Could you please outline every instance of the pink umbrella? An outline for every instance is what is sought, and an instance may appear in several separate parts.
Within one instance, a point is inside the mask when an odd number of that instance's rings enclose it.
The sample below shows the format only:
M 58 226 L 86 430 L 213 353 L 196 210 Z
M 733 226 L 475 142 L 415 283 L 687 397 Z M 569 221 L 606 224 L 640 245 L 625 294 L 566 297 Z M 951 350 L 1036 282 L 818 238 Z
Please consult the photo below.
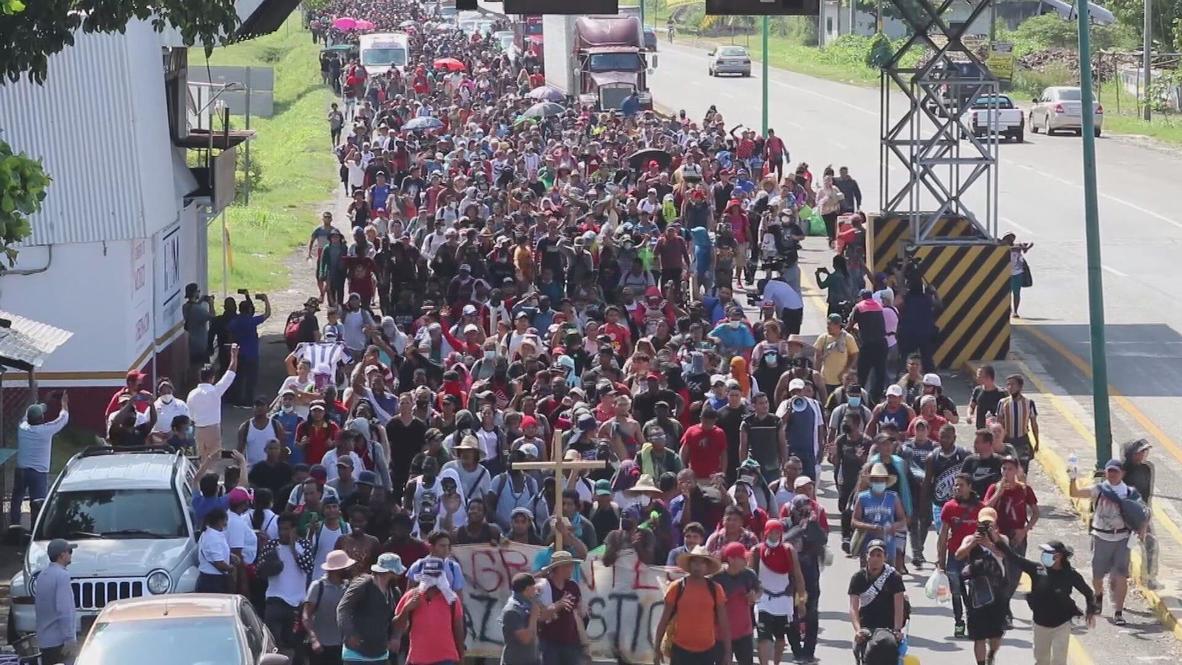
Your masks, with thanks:
M 357 25 L 357 20 L 350 17 L 340 17 L 333 20 L 332 27 L 342 31 L 347 31 L 355 29 Z
M 360 19 L 356 21 L 355 29 L 361 31 L 367 31 L 375 29 L 376 25 L 372 22 L 367 20 L 360 20 Z

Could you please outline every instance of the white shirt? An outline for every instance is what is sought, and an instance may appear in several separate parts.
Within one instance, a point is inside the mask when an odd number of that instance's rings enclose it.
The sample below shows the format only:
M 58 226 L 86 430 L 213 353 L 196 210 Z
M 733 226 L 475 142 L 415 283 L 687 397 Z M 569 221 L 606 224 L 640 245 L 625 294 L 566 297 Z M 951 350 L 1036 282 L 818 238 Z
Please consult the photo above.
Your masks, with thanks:
M 31 426 L 26 420 L 22 420 L 18 426 L 17 439 L 18 444 L 17 467 L 47 473 L 49 469 L 51 454 L 51 446 L 53 437 L 65 427 L 69 419 L 69 413 L 63 408 L 57 417 L 52 421 Z
M 231 511 L 228 515 L 228 523 L 224 533 L 229 549 L 242 549 L 242 559 L 245 564 L 253 564 L 257 555 L 257 537 L 251 525 L 249 512 L 240 515 Z
M 154 432 L 170 432 L 173 419 L 179 416 L 190 416 L 190 411 L 188 406 L 185 401 L 174 396 L 168 403 L 164 402 L 162 397 L 155 399 L 155 406 L 157 413 L 157 421 L 153 429 Z
M 793 607 L 794 599 L 792 593 L 771 598 L 767 592 L 782 593 L 787 587 L 791 579 L 791 574 L 784 574 L 773 572 L 764 565 L 759 565 L 758 577 L 762 591 L 760 597 L 755 606 L 757 612 L 764 612 L 774 616 L 786 617 L 790 620 L 793 616 Z
M 214 566 L 212 562 L 219 561 L 229 563 L 230 549 L 225 533 L 212 528 L 205 528 L 199 540 L 199 563 L 198 568 L 200 573 L 215 575 L 226 575 Z
M 446 237 L 442 229 L 439 229 L 429 234 L 424 238 L 421 249 L 423 254 L 429 261 L 433 260 L 440 247 L 446 243 Z
M 278 598 L 291 607 L 298 607 L 303 601 L 307 585 L 306 573 L 297 564 L 293 550 L 297 548 L 302 555 L 304 548 L 299 544 L 285 545 L 278 542 L 276 551 L 283 564 L 282 570 L 278 575 L 268 578 L 265 598 Z
M 772 279 L 767 282 L 763 292 L 762 303 L 770 302 L 775 305 L 777 312 L 782 309 L 803 309 L 803 301 L 800 293 L 787 283 L 779 279 Z
M 335 448 L 328 451 L 324 456 L 321 463 L 326 469 L 327 473 L 326 483 L 339 479 L 339 473 L 337 467 L 337 462 L 339 454 Z M 366 470 L 363 460 L 355 453 L 351 451 L 348 455 L 352 460 L 354 464 L 354 481 L 362 470 Z
M 322 570 L 321 566 L 326 560 L 327 556 L 332 550 L 336 549 L 336 543 L 342 535 L 349 532 L 342 517 L 337 529 L 333 529 L 325 524 L 320 527 L 317 543 L 313 570 Z
M 190 415 L 197 427 L 217 425 L 221 423 L 221 398 L 234 381 L 236 374 L 233 370 L 224 373 L 216 384 L 201 383 L 190 392 L 186 400 Z

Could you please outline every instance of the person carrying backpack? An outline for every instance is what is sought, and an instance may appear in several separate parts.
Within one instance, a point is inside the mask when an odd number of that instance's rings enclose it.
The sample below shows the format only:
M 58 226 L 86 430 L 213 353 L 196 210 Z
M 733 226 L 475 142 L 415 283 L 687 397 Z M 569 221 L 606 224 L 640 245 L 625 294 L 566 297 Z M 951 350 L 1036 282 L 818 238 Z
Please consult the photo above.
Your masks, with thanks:
M 1128 589 L 1130 558 L 1129 538 L 1136 534 L 1145 539 L 1148 526 L 1148 509 L 1135 489 L 1124 483 L 1124 470 L 1120 459 L 1111 459 L 1104 465 L 1105 480 L 1088 488 L 1078 488 L 1075 473 L 1071 474 L 1069 493 L 1072 498 L 1090 499 L 1093 507 L 1090 528 L 1092 543 L 1092 580 L 1098 614 L 1103 609 L 1104 577 L 1108 576 L 1113 596 L 1114 612 L 1113 623 L 1121 627 L 1127 623 L 1123 615 L 1124 604 Z
M 657 645 L 654 656 L 654 665 L 661 665 L 664 656 L 669 655 L 671 665 L 712 665 L 731 662 L 731 647 L 730 630 L 726 607 L 726 597 L 720 584 L 708 578 L 721 570 L 721 562 L 707 551 L 704 546 L 698 546 L 678 557 L 677 564 L 688 576 L 669 585 L 666 591 L 663 611 L 658 623 L 653 644 Z M 669 636 L 668 649 L 664 643 L 667 632 Z

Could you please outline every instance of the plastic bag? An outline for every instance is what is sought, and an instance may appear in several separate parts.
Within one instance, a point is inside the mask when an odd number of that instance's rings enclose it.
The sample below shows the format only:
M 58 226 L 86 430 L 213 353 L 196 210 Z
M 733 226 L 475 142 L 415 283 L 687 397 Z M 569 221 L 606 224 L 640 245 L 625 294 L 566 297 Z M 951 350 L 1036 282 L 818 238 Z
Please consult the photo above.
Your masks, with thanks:
M 812 215 L 808 219 L 808 230 L 807 235 L 816 236 L 823 236 L 827 235 L 827 227 L 822 216 L 818 213 L 814 211 Z
M 944 571 L 936 570 L 929 578 L 924 588 L 927 598 L 937 601 L 942 604 L 948 604 L 951 600 L 951 591 L 949 579 Z

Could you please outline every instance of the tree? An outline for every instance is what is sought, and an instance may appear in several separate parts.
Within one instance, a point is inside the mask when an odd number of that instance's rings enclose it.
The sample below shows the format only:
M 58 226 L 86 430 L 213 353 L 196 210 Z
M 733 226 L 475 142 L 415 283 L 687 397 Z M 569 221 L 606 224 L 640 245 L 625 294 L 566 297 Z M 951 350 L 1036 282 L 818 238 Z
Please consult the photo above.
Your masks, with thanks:
M 7 143 L 0 139 L 0 249 L 11 266 L 15 261 L 17 253 L 16 246 L 30 235 L 31 229 L 27 217 L 40 209 L 50 179 L 44 172 L 39 161 L 30 158 L 22 153 L 15 153 Z
M 122 32 L 132 19 L 150 20 L 156 30 L 161 31 L 168 25 L 180 31 L 186 45 L 201 43 L 211 46 L 223 42 L 232 34 L 239 23 L 234 0 L 36 0 L 26 3 L 22 0 L 0 0 L 0 45 L 0 85 L 6 79 L 14 82 L 27 73 L 30 81 L 40 84 L 46 79 L 48 57 L 74 44 L 74 33 L 80 29 L 85 33 L 103 33 Z

